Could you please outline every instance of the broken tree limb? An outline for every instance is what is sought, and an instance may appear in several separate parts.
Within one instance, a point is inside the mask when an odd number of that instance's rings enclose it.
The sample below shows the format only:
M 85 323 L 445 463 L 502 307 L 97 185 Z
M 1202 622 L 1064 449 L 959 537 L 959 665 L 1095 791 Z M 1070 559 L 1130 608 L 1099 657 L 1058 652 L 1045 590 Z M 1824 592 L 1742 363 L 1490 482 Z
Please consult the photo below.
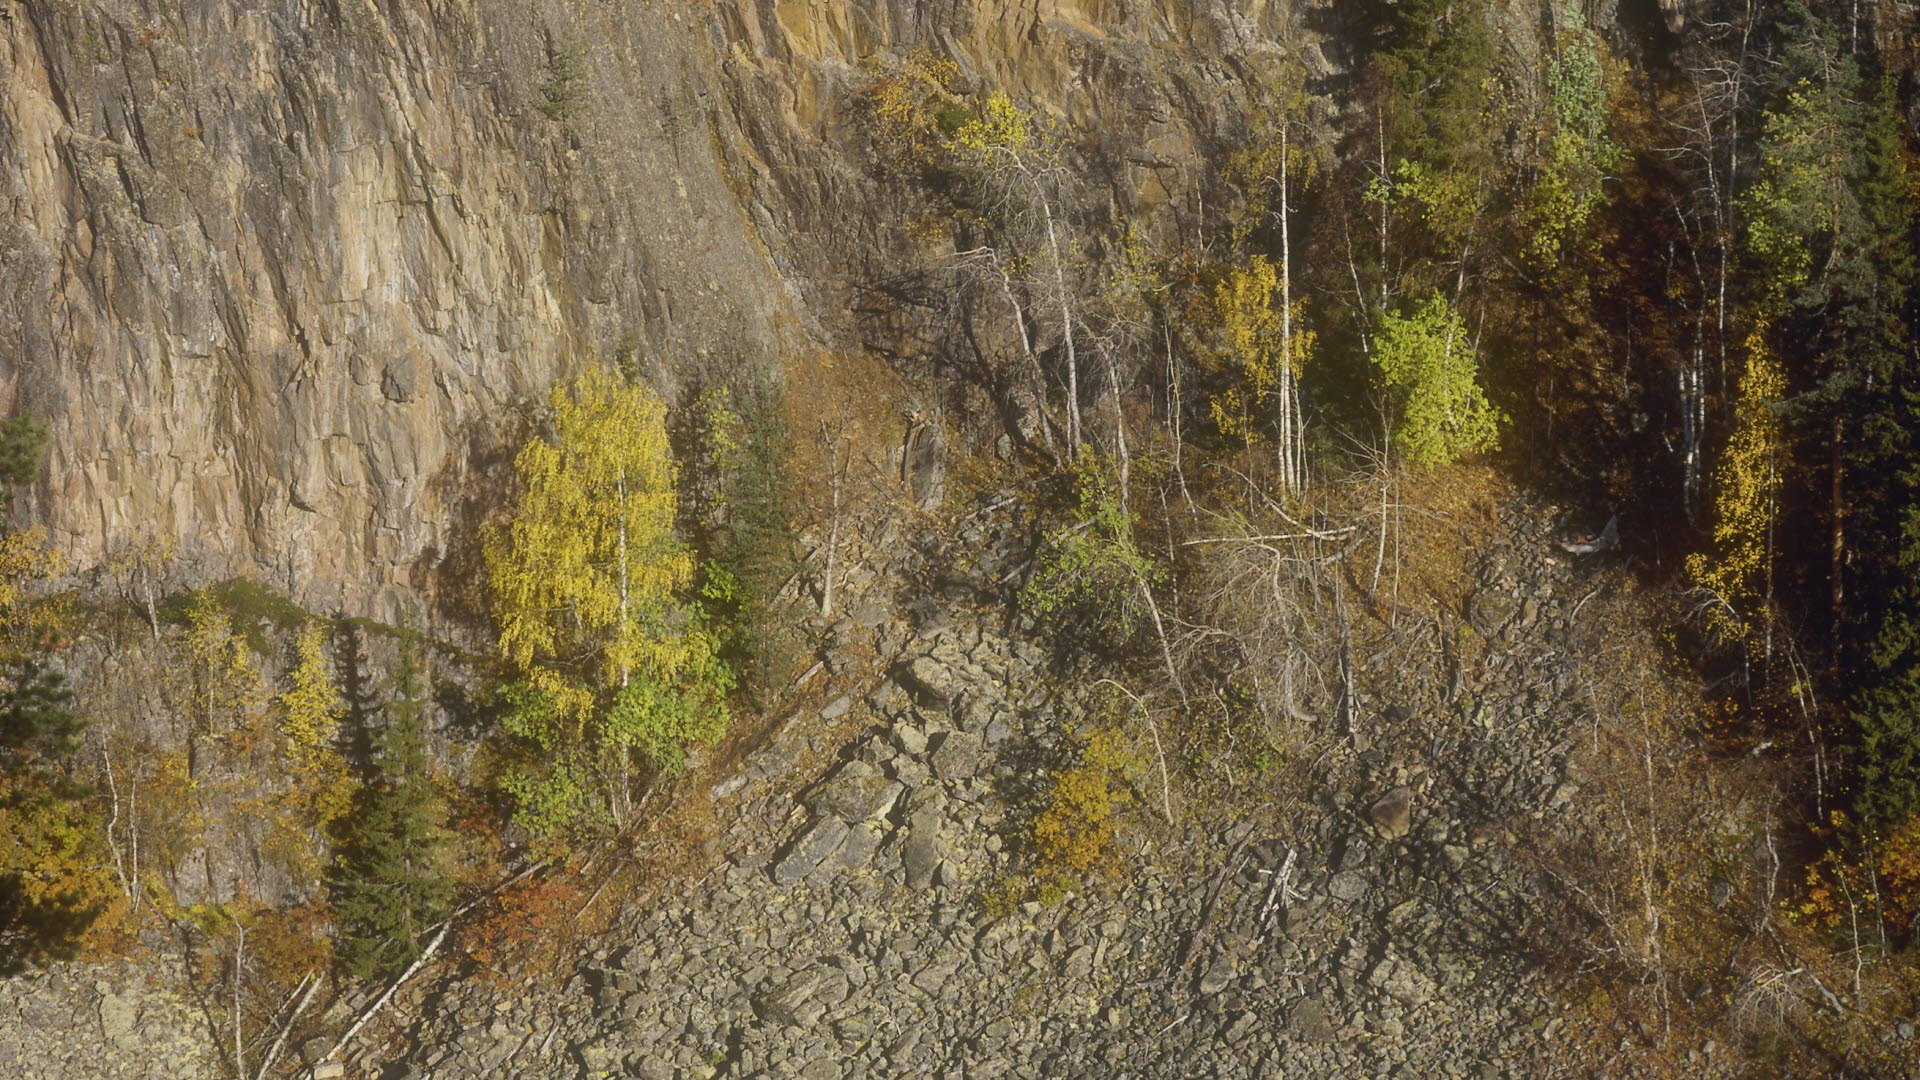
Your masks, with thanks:
M 1224 864 L 1212 887 L 1200 913 L 1197 923 L 1183 950 L 1177 970 L 1184 971 L 1190 967 L 1197 953 L 1226 882 L 1236 873 L 1243 860 L 1241 856 L 1248 842 L 1243 838 L 1236 846 Z
M 1259 926 L 1263 931 L 1268 927 L 1275 912 L 1281 904 L 1291 899 L 1291 879 L 1296 861 L 1297 852 L 1290 847 L 1280 869 L 1274 873 L 1260 913 Z
M 544 860 L 529 866 L 458 907 L 448 918 L 437 925 L 433 938 L 415 961 L 388 985 L 386 989 L 364 1010 L 321 1060 L 339 1057 L 357 1034 L 388 1004 L 399 989 L 429 962 L 438 951 L 456 921 L 484 901 L 544 868 L 548 865 Z
M 311 973 L 303 978 L 304 992 L 299 997 L 290 1014 L 281 1025 L 275 1039 L 257 1069 L 256 1080 L 266 1080 L 273 1065 L 284 1048 L 285 1041 L 309 1003 L 313 995 L 323 981 L 317 973 Z

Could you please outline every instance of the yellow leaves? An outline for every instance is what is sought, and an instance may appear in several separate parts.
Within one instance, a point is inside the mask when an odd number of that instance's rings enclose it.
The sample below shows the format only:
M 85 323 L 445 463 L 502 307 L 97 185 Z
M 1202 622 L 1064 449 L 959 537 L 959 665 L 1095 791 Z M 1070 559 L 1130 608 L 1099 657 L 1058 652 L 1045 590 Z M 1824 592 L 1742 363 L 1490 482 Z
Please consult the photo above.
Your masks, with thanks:
M 607 373 L 594 370 L 552 395 L 555 440 L 531 439 L 516 461 L 525 491 L 509 526 L 491 535 L 484 547 L 502 657 L 524 673 L 542 663 L 593 664 L 606 685 L 616 681 L 624 667 L 653 662 L 671 674 L 684 661 L 659 642 L 644 641 L 636 616 L 665 603 L 692 580 L 693 558 L 673 536 L 677 477 L 666 433 L 664 404 L 644 385 L 626 385 Z
M 316 769 L 322 756 L 330 752 L 346 710 L 328 671 L 323 650 L 324 634 L 319 623 L 310 623 L 303 627 L 296 643 L 297 664 L 291 675 L 292 686 L 281 698 L 281 729 L 288 761 L 296 772 L 305 773 Z
M 345 815 L 350 805 L 354 786 L 336 744 L 339 726 L 347 711 L 329 672 L 324 651 L 324 630 L 314 621 L 303 627 L 296 642 L 296 666 L 290 674 L 291 688 L 279 698 L 280 751 L 288 770 L 289 787 L 281 808 L 289 834 L 289 864 L 297 870 L 313 871 L 309 830 L 321 828 Z
M 1898 827 L 1879 848 L 1878 877 L 1883 914 L 1898 930 L 1913 927 L 1920 914 L 1920 815 L 1915 815 Z
M 1279 303 L 1281 284 L 1278 270 L 1265 255 L 1255 255 L 1243 266 L 1231 266 L 1215 287 L 1212 306 L 1221 344 L 1207 357 L 1213 367 L 1233 373 L 1237 382 L 1210 401 L 1211 416 L 1223 434 L 1239 435 L 1253 442 L 1252 416 L 1262 410 L 1283 378 L 1296 377 L 1311 355 L 1315 336 L 1301 325 L 1300 302 L 1294 302 L 1291 348 L 1283 348 L 1283 321 L 1286 314 Z
M 618 705 L 648 696 L 680 703 L 701 698 L 710 717 L 724 718 L 723 694 L 730 685 L 701 611 L 682 599 L 695 570 L 691 552 L 674 536 L 678 474 L 666 433 L 665 406 L 650 389 L 594 369 L 553 394 L 553 437 L 530 439 L 517 461 L 524 489 L 508 525 L 490 534 L 484 550 L 500 655 L 513 672 L 501 726 L 524 741 L 525 754 L 508 769 L 501 784 L 517 804 L 515 819 L 550 840 L 574 826 L 628 810 L 633 741 L 620 726 L 634 720 L 667 747 L 671 724 L 647 726 L 649 721 L 682 716 L 668 708 L 639 717 Z M 595 790 L 606 793 L 606 805 L 594 805 Z
M 186 680 L 181 701 L 190 730 L 198 734 L 213 734 L 238 744 L 242 750 L 250 746 L 263 710 L 265 693 L 263 679 L 246 639 L 235 631 L 229 617 L 213 594 L 203 590 L 195 594 L 188 612 L 188 629 L 185 640 Z
M 936 164 L 945 137 L 942 128 L 959 74 L 958 65 L 922 47 L 899 59 L 871 59 L 863 65 L 867 79 L 861 95 L 866 111 L 865 117 L 877 157 L 895 167 L 926 168 Z
M 59 794 L 38 780 L 0 778 L 0 881 L 8 890 L 8 910 L 0 916 L 0 930 L 13 946 L 20 943 L 22 928 L 36 935 L 47 925 L 55 928 L 54 952 L 65 953 L 78 944 L 77 940 L 61 941 L 71 928 L 81 930 L 110 905 L 117 892 L 106 865 L 98 822 L 88 804 Z
M 1214 304 L 1228 356 L 1247 373 L 1247 382 L 1256 395 L 1263 396 L 1276 383 L 1283 359 L 1273 355 L 1280 324 L 1279 313 L 1274 310 L 1273 299 L 1279 288 L 1278 273 L 1264 255 L 1254 255 L 1246 267 L 1232 267 L 1216 288 Z
M 1018 106 L 1003 91 L 994 91 L 982 102 L 977 115 L 961 125 L 949 141 L 949 149 L 964 160 L 979 161 L 1003 154 L 1017 156 L 1036 149 L 1037 137 L 1035 123 L 1031 114 Z
M 1076 766 L 1055 773 L 1047 806 L 1034 825 L 1034 849 L 1037 862 L 1036 877 L 1057 892 L 1070 877 L 1088 875 L 1104 868 L 1112 857 L 1115 837 L 1115 812 L 1129 800 L 1122 782 L 1135 761 L 1119 731 L 1104 728 L 1090 735 Z
M 1714 557 L 1696 553 L 1687 560 L 1689 576 L 1724 600 L 1727 607 L 1717 608 L 1709 615 L 1709 627 L 1727 640 L 1745 639 L 1755 619 L 1765 617 L 1764 607 L 1771 591 L 1773 523 L 1776 515 L 1781 473 L 1782 425 L 1773 408 L 1786 394 L 1786 373 L 1769 345 L 1770 322 L 1760 318 L 1746 338 L 1746 359 L 1736 403 L 1734 428 L 1716 474 L 1717 489 L 1713 530 Z
M 48 545 L 41 530 L 36 527 L 0 537 L 0 648 L 13 652 L 26 651 L 44 644 L 46 639 L 57 634 L 65 619 L 67 604 L 65 598 L 44 597 L 35 592 L 34 585 L 64 571 L 67 563 L 61 554 Z
M 1016 176 L 1038 186 L 1038 176 L 1058 164 L 1060 150 L 1057 132 L 1020 106 L 1002 91 L 995 91 L 982 100 L 975 111 L 959 124 L 944 144 L 945 152 L 956 164 L 991 182 L 1003 183 Z

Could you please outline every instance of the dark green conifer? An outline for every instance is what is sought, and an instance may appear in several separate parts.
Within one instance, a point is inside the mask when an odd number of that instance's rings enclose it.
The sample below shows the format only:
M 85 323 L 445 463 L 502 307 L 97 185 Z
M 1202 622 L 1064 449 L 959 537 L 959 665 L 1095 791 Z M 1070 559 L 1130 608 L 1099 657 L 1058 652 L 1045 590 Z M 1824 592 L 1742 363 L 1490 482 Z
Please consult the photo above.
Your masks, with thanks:
M 425 931 L 446 918 L 451 889 L 442 865 L 443 809 L 428 767 L 426 716 L 417 643 L 407 642 L 397 676 L 397 696 L 388 709 L 387 723 L 375 746 L 375 779 L 362 787 L 355 812 L 349 814 L 344 849 L 333 882 L 333 907 L 341 931 L 336 955 L 343 969 L 362 979 L 384 978 L 400 972 L 421 953 Z

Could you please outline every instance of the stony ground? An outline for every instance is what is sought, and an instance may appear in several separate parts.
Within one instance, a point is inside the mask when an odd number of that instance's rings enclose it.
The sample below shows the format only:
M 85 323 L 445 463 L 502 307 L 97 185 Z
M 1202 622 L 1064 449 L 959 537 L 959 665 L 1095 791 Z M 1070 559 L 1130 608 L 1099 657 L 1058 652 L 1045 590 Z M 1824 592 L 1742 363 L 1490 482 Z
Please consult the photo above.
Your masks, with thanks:
M 163 1080 L 217 1075 L 205 1028 L 184 996 L 155 982 L 157 973 L 149 967 L 118 965 L 65 965 L 0 981 L 0 1076 L 31 1080 L 69 1080 L 76 1077 L 109 1080 Z
M 564 990 L 502 1001 L 472 985 L 450 990 L 411 1033 L 387 1076 L 597 1075 L 849 1078 L 887 1076 L 1278 1076 L 1533 1077 L 1553 1074 L 1563 1022 L 1530 954 L 1528 895 L 1512 868 L 1519 842 L 1578 809 L 1580 781 L 1569 760 L 1578 728 L 1588 721 L 1574 607 L 1603 587 L 1599 567 L 1558 553 L 1544 510 L 1520 506 L 1480 561 L 1466 620 L 1486 642 L 1475 673 L 1450 682 L 1440 659 L 1376 673 L 1362 718 L 1315 763 L 1316 790 L 1273 798 L 1249 781 L 1246 815 L 1165 826 L 1141 821 L 1122 882 L 1061 903 L 991 917 L 982 895 L 1010 871 L 1016 824 L 1008 813 L 1072 711 L 1054 697 L 1047 654 L 997 631 L 998 620 L 953 588 L 897 617 L 887 595 L 923 595 L 931 565 L 953 580 L 994 581 L 1013 557 L 989 521 L 956 538 L 974 557 L 963 561 L 940 549 L 876 576 L 834 631 L 838 662 L 866 689 L 789 720 L 738 776 L 716 789 L 731 823 L 727 863 L 694 891 L 634 919 L 580 960 Z M 806 787 L 789 770 L 812 751 L 811 734 L 849 711 L 872 718 L 822 781 Z M 1385 699 L 1399 685 L 1409 705 Z
M 615 930 L 582 947 L 561 977 L 508 991 L 474 978 L 421 986 L 405 1026 L 368 1045 L 348 1074 L 401 1077 L 719 1077 L 1262 1076 L 1531 1077 L 1559 1075 L 1565 1018 L 1542 977 L 1523 861 L 1526 839 L 1573 827 L 1582 799 L 1575 748 L 1590 715 L 1580 608 L 1625 579 L 1597 563 L 1561 555 L 1544 509 L 1512 507 L 1495 543 L 1474 554 L 1476 586 L 1463 615 L 1477 641 L 1469 671 L 1417 634 L 1399 652 L 1360 657 L 1366 689 L 1347 731 L 1327 733 L 1315 760 L 1287 775 L 1309 789 L 1281 791 L 1244 776 L 1233 814 L 1186 813 L 1173 827 L 1137 807 L 1120 880 L 1050 907 L 1032 903 L 992 916 L 984 896 L 1013 870 L 1022 807 L 1074 711 L 1055 694 L 1055 659 L 974 599 L 1023 555 L 1016 529 L 988 513 L 969 522 L 951 540 L 876 570 L 898 527 L 878 522 L 854 540 L 844 614 L 827 631 L 828 700 L 788 718 L 713 792 L 723 827 L 724 860 L 695 885 L 647 911 L 630 907 Z M 92 993 L 69 973 L 63 991 L 14 983 L 6 1005 L 113 1040 L 132 1031 L 115 991 Z M 191 1058 L 153 1073 L 66 1068 L 29 1075 L 194 1075 Z

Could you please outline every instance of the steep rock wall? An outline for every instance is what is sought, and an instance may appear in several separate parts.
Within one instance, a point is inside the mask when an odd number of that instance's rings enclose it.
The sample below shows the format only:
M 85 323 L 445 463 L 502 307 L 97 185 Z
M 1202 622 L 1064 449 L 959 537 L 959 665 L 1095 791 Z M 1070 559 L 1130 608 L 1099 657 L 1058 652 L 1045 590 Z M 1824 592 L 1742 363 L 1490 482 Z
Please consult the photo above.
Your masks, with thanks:
M 1322 49 L 1334 18 L 1326 2 L 1187 0 L 947 0 L 931 3 L 873 0 L 785 3 L 762 0 L 718 7 L 729 49 L 725 69 L 754 167 L 747 173 L 758 220 L 767 221 L 776 256 L 809 291 L 810 305 L 840 338 L 874 343 L 852 316 L 864 309 L 858 292 L 915 257 L 900 225 L 906 213 L 861 213 L 859 208 L 901 208 L 902 192 L 864 168 L 868 155 L 854 115 L 863 59 L 923 47 L 957 61 L 967 87 L 1000 89 L 1064 124 L 1078 158 L 1076 166 L 1095 193 L 1104 190 L 1111 207 L 1173 233 L 1198 227 L 1209 154 L 1229 132 L 1223 127 L 1242 100 L 1236 76 L 1255 53 L 1296 55 L 1317 78 L 1339 70 Z
M 485 0 L 440 4 L 97 0 L 8 3 L 0 21 L 0 397 L 49 421 L 54 441 L 34 512 L 81 568 L 149 537 L 177 545 L 185 578 L 254 572 L 311 603 L 390 613 L 405 593 L 427 591 L 466 521 L 459 501 L 486 487 L 473 474 L 515 429 L 517 412 L 588 355 L 633 347 L 650 376 L 671 389 L 713 367 L 770 368 L 790 330 L 780 286 L 728 185 L 725 148 L 732 143 L 706 28 L 668 6 L 639 3 L 512 5 Z M 561 120 L 537 108 L 574 58 L 584 65 L 585 89 Z
M 480 515 L 503 488 L 499 467 L 549 386 L 589 357 L 630 350 L 669 394 L 715 374 L 763 373 L 818 346 L 874 345 L 859 291 L 918 258 L 895 213 L 910 196 L 872 174 L 852 111 L 862 58 L 925 44 L 958 60 L 972 85 L 1006 88 L 1075 130 L 1082 167 L 1118 212 L 1190 233 L 1205 210 L 1203 158 L 1222 139 L 1244 60 L 1259 51 L 1292 51 L 1321 77 L 1337 71 L 1337 5 L 1283 0 L 939 0 L 536 3 L 271 0 L 0 0 L 0 403 L 47 419 L 54 437 L 45 476 L 26 509 L 83 570 L 147 540 L 172 544 L 180 583 L 244 573 L 266 578 L 308 605 L 394 617 L 416 596 L 441 609 L 473 583 L 472 541 Z

